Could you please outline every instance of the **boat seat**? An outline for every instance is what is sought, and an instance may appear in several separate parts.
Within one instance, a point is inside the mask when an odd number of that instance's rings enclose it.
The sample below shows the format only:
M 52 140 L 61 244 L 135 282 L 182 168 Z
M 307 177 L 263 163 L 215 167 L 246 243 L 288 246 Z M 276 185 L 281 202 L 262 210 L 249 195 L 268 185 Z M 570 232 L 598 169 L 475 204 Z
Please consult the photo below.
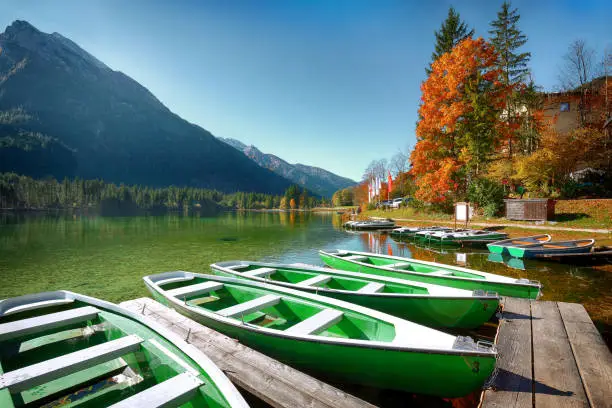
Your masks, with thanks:
M 344 259 L 354 261 L 360 261 L 367 260 L 367 258 L 366 256 L 358 255 L 351 255 L 347 257 L 342 258 Z
M 221 315 L 227 317 L 234 317 L 238 315 L 247 315 L 254 312 L 268 307 L 273 306 L 279 303 L 282 297 L 275 295 L 264 295 L 264 296 L 220 310 L 216 312 Z
M 370 282 L 358 290 L 356 291 L 359 293 L 377 293 L 383 290 L 385 286 L 386 285 L 378 282 Z
M 186 372 L 184 372 L 178 375 L 149 388 L 119 402 L 110 406 L 110 408 L 129 408 L 136 407 L 159 408 L 164 407 L 179 406 L 189 401 L 196 393 L 198 388 L 205 383 L 195 376 Z
M 4 341 L 9 340 L 23 336 L 41 332 L 48 330 L 94 319 L 100 311 L 96 308 L 91 306 L 86 306 L 80 308 L 28 318 L 7 323 L 0 324 L 0 341 Z
M 544 248 L 559 249 L 564 249 L 573 248 L 570 246 L 556 245 L 552 244 L 544 244 L 543 246 Z
M 323 331 L 339 322 L 342 319 L 344 312 L 333 309 L 324 309 L 318 313 L 285 330 L 285 333 L 296 335 L 307 335 Z
M 25 311 L 29 311 L 48 307 L 59 306 L 70 304 L 74 302 L 74 299 L 65 298 L 63 299 L 54 299 L 35 302 L 25 304 L 13 307 L 7 310 L 0 315 L 5 316 Z
M 234 270 L 245 268 L 249 266 L 250 265 L 242 264 L 238 264 L 234 265 L 226 266 L 227 269 Z
M 189 276 L 183 276 L 165 279 L 156 282 L 157 285 L 160 286 L 172 283 L 175 283 L 189 281 L 194 279 L 194 278 L 193 274 Z
M 252 277 L 267 277 L 275 273 L 276 269 L 264 267 L 265 268 L 260 268 L 245 272 L 242 273 L 242 275 Z
M 394 268 L 399 268 L 403 267 L 410 266 L 410 264 L 405 262 L 399 262 L 392 264 L 384 265 L 385 267 Z
M 44 361 L 18 369 L 7 372 L 0 376 L 0 389 L 8 388 L 13 394 L 30 388 L 65 376 L 102 363 L 107 362 L 138 349 L 143 341 L 139 336 L 133 335 L 124 337 Z
M 521 241 L 512 241 L 512 244 L 515 245 L 529 245 L 537 243 L 538 242 Z
M 203 294 L 218 290 L 222 288 L 224 284 L 212 281 L 208 281 L 201 283 L 182 287 L 166 291 L 167 295 L 172 296 L 178 298 L 184 298 Z
M 440 270 L 433 272 L 428 274 L 431 276 L 449 276 L 453 275 L 454 272 L 450 271 Z
M 303 281 L 297 283 L 297 285 L 302 286 L 318 286 L 326 283 L 330 281 L 332 277 L 328 275 L 321 274 L 307 279 Z

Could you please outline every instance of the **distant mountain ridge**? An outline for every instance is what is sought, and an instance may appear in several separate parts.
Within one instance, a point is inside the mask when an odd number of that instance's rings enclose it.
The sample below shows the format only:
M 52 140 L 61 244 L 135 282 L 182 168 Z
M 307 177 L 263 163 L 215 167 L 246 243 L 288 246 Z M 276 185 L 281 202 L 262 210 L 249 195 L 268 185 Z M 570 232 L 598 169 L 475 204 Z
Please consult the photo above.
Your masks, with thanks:
M 204 129 L 184 120 L 164 106 L 150 91 L 128 76 L 110 68 L 70 40 L 57 33 L 49 34 L 41 32 L 27 22 L 16 20 L 0 35 L 0 172 L 10 171 L 35 177 L 78 177 L 87 179 L 102 178 L 108 182 L 154 186 L 190 186 L 216 189 L 227 192 L 248 191 L 280 194 L 290 185 L 290 181 L 257 165 Z
M 354 180 L 339 176 L 322 168 L 300 164 L 291 164 L 275 155 L 261 152 L 258 148 L 252 145 L 249 146 L 235 139 L 229 138 L 218 138 L 222 141 L 242 152 L 253 161 L 262 167 L 273 171 L 277 174 L 290 180 L 297 184 L 325 197 L 330 197 L 338 190 L 357 184 Z

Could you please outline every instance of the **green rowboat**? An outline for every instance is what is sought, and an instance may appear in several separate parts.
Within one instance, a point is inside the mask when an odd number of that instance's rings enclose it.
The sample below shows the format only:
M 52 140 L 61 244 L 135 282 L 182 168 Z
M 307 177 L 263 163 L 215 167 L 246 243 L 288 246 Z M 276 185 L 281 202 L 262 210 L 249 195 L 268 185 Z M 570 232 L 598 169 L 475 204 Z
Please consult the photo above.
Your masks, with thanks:
M 470 290 L 476 290 L 493 291 L 502 296 L 506 296 L 537 299 L 541 293 L 541 283 L 525 279 L 516 279 L 484 272 L 453 266 L 407 258 L 377 254 L 343 250 L 338 250 L 333 252 L 318 251 L 320 256 L 324 263 L 333 268 L 409 280 Z
M 454 336 L 377 311 L 327 297 L 274 285 L 247 280 L 178 271 L 143 277 L 154 298 L 193 319 L 262 352 L 296 367 L 339 381 L 446 397 L 462 396 L 480 388 L 494 370 L 496 355 L 494 348 L 490 343 L 474 342 L 471 338 Z
M 504 233 L 491 231 L 477 230 L 459 230 L 457 231 L 421 231 L 416 234 L 417 238 L 423 241 L 445 245 L 461 244 L 463 242 L 474 242 L 478 241 L 487 242 L 495 242 L 507 238 L 508 234 Z
M 0 406 L 4 408 L 75 406 L 124 408 L 141 407 L 151 408 L 173 406 L 189 407 L 248 408 L 247 404 L 225 375 L 202 353 L 155 323 L 113 304 L 67 291 L 55 291 L 0 300 Z
M 528 245 L 548 242 L 551 240 L 551 236 L 548 234 L 542 234 L 544 235 L 539 235 L 524 237 L 506 239 L 488 244 L 487 243 L 487 247 L 491 253 L 495 253 L 500 254 L 508 253 L 508 247 L 513 246 L 524 245 Z
M 217 275 L 249 279 L 263 283 L 270 283 L 338 299 L 381 311 L 401 318 L 432 327 L 476 328 L 488 321 L 500 305 L 497 293 L 485 293 L 481 291 L 470 291 L 386 277 L 305 265 L 294 265 L 241 261 L 228 261 L 210 265 L 212 269 Z
M 543 243 L 539 243 L 524 245 L 512 246 L 508 246 L 507 249 L 510 255 L 517 258 L 534 258 L 538 255 L 567 254 L 573 254 L 588 253 L 592 251 L 595 241 L 594 239 L 584 239 L 582 240 L 556 241 L 551 241 Z

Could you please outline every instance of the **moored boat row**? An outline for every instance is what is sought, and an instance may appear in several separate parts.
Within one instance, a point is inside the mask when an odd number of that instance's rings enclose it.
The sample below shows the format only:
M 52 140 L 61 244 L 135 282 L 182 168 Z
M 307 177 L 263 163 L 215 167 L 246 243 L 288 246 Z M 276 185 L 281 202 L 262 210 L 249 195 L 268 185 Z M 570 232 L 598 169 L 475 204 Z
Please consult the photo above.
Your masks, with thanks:
M 286 264 L 249 261 L 224 261 L 210 265 L 214 275 L 180 271 L 162 273 L 143 277 L 146 286 L 156 300 L 201 323 L 288 364 L 340 381 L 445 397 L 463 396 L 482 386 L 494 370 L 497 353 L 493 344 L 447 333 L 446 329 L 475 329 L 489 321 L 498 309 L 501 296 L 536 298 L 542 289 L 540 283 L 441 264 L 370 253 L 339 250 L 334 252 L 319 251 L 322 261 L 335 269 L 299 264 Z M 52 403 L 58 399 L 73 401 L 94 401 L 93 406 L 141 406 L 144 401 L 148 407 L 188 404 L 192 406 L 245 407 L 246 403 L 216 366 L 195 349 L 142 318 L 106 302 L 69 292 L 54 292 L 8 299 L 0 302 L 0 402 L 9 400 L 14 408 L 21 406 L 24 394 L 36 402 Z M 34 378 L 20 383 L 23 373 Z M 170 366 L 157 373 L 159 364 Z M 45 370 L 55 373 L 47 376 Z

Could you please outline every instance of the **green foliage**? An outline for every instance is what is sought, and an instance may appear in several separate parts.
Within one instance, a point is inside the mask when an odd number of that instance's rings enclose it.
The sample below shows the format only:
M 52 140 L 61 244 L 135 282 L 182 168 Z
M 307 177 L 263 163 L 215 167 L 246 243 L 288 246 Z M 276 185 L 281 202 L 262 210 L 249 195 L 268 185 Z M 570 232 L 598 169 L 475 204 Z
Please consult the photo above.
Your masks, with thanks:
M 574 198 L 578 196 L 580 189 L 580 184 L 572 179 L 570 178 L 569 178 L 561 185 L 560 190 L 561 197 L 566 198 Z
M 241 192 L 226 194 L 216 190 L 171 186 L 164 188 L 154 188 L 146 186 L 107 183 L 102 180 L 65 179 L 61 182 L 49 177 L 39 181 L 26 176 L 21 176 L 14 173 L 0 173 L 0 208 L 31 209 L 60 209 L 108 206 L 120 208 L 131 208 L 126 203 L 133 204 L 134 209 L 149 210 L 210 209 L 217 210 L 221 208 L 254 209 L 264 209 L 279 208 L 281 201 L 281 197 L 261 193 Z M 310 206 L 316 206 L 317 200 L 313 197 L 306 197 Z
M 435 50 L 432 54 L 432 62 L 438 59 L 443 54 L 449 52 L 460 42 L 466 38 L 474 35 L 474 29 L 468 29 L 468 26 L 461 19 L 459 13 L 458 14 L 452 6 L 449 9 L 447 17 L 441 26 L 439 30 L 434 32 L 436 41 Z M 429 67 L 425 69 L 428 74 L 432 72 Z
M 483 215 L 488 218 L 496 216 L 499 212 L 500 208 L 499 208 L 498 204 L 493 203 L 489 203 L 482 208 L 483 212 Z
M 427 207 L 426 203 L 423 201 L 417 199 L 413 199 L 408 202 L 408 206 L 416 211 L 424 211 Z
M 468 187 L 467 197 L 470 202 L 475 203 L 486 212 L 487 216 L 492 216 L 498 213 L 503 208 L 503 201 L 505 194 L 503 185 L 487 178 L 479 178 L 472 181 Z
M 337 207 L 344 206 L 348 206 L 355 205 L 354 200 L 354 191 L 353 187 L 349 187 L 344 189 L 336 191 L 332 197 L 332 204 Z

